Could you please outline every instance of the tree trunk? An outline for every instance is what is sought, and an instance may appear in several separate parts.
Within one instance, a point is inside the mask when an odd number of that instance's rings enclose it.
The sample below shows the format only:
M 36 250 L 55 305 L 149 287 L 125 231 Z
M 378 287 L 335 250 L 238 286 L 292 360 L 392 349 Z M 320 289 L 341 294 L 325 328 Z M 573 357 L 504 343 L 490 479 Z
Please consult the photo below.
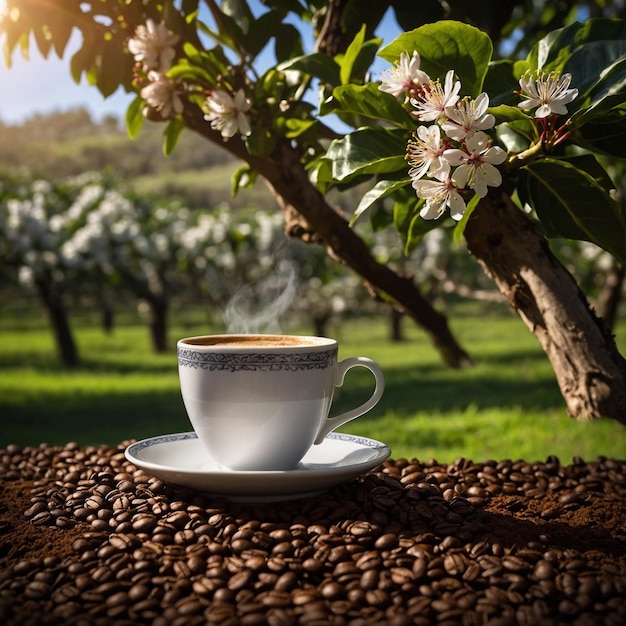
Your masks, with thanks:
M 155 353 L 162 353 L 166 352 L 168 348 L 167 341 L 167 314 L 168 310 L 167 301 L 159 298 L 152 298 L 147 300 L 150 307 L 150 320 L 149 325 L 151 337 L 152 348 Z
M 400 342 L 404 341 L 403 331 L 402 326 L 402 321 L 405 315 L 395 307 L 391 307 L 390 318 L 390 338 L 392 342 Z
M 297 213 L 306 223 L 304 229 L 324 244 L 332 257 L 344 263 L 364 279 L 366 283 L 381 300 L 395 301 L 396 305 L 416 322 L 427 334 L 443 360 L 449 367 L 458 368 L 473 362 L 466 351 L 459 345 L 449 329 L 446 317 L 434 309 L 410 278 L 400 276 L 387 266 L 376 261 L 365 243 L 354 231 L 346 220 L 328 204 L 319 190 L 312 184 L 302 163 L 298 152 L 288 140 L 279 139 L 268 157 L 251 156 L 239 137 L 234 137 L 223 145 L 233 155 L 249 164 L 251 168 L 266 180 L 286 215 Z M 199 109 L 190 108 L 184 111 L 186 125 L 214 143 L 222 143 L 222 137 L 208 125 Z
M 331 314 L 318 314 L 312 316 L 312 320 L 314 329 L 314 335 L 323 337 L 326 336 L 327 327 L 329 322 L 331 318 Z
M 533 222 L 513 204 L 509 197 L 500 191 L 492 191 L 478 206 L 468 221 L 465 234 L 469 250 L 476 257 L 529 328 L 535 334 L 553 366 L 569 415 L 578 418 L 610 417 L 626 424 L 626 361 L 619 353 L 611 334 L 593 312 L 575 280 L 550 251 L 548 243 Z
M 101 307 L 101 322 L 103 330 L 107 335 L 111 335 L 113 331 L 114 325 L 114 316 L 112 308 L 106 303 L 102 303 Z
M 72 368 L 79 364 L 78 350 L 72 335 L 67 312 L 59 295 L 54 293 L 47 281 L 42 279 L 38 279 L 34 282 L 48 315 L 52 328 L 58 355 L 64 366 Z
M 614 259 L 606 275 L 604 284 L 598 298 L 597 306 L 599 315 L 603 320 L 606 326 L 609 330 L 613 331 L 617 317 L 619 306 L 622 299 L 626 274 L 626 270 L 625 266 Z

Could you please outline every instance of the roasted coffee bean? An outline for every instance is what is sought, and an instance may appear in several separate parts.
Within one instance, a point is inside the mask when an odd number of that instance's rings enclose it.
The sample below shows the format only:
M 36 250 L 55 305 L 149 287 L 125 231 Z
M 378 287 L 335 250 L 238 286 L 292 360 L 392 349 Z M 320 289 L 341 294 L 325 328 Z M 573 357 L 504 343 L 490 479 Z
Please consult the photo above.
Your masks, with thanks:
M 462 576 L 466 569 L 467 565 L 467 559 L 460 553 L 455 553 L 449 555 L 444 558 L 443 562 L 443 566 L 446 572 L 452 576 Z

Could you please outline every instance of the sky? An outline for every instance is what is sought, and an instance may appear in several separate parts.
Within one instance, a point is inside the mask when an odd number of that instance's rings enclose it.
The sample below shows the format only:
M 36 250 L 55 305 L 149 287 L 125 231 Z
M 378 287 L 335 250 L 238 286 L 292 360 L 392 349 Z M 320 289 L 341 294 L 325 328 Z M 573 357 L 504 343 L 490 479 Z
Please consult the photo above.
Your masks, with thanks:
M 80 46 L 80 36 L 76 31 L 69 42 L 63 59 L 59 59 L 53 51 L 46 60 L 41 56 L 35 44 L 31 43 L 28 60 L 24 59 L 18 49 L 14 50 L 11 67 L 7 68 L 3 55 L 0 55 L 0 122 L 9 125 L 18 125 L 34 115 L 62 112 L 81 107 L 87 109 L 95 120 L 100 121 L 104 116 L 112 114 L 123 120 L 127 107 L 133 99 L 133 94 L 129 94 L 120 89 L 106 99 L 102 97 L 97 88 L 87 84 L 83 77 L 81 84 L 76 84 L 71 76 L 69 65 L 71 56 Z M 388 23 L 382 25 L 381 30 L 388 32 L 395 26 Z M 384 37 L 386 44 L 393 37 Z M 0 0 L 0 11 L 4 1 Z
M 8 125 L 20 124 L 26 119 L 38 113 L 44 114 L 85 107 L 97 121 L 109 113 L 122 118 L 133 96 L 120 89 L 105 100 L 96 88 L 87 84 L 84 79 L 80 84 L 74 82 L 69 69 L 69 61 L 80 40 L 79 34 L 75 34 L 70 41 L 65 58 L 61 61 L 53 51 L 48 59 L 44 59 L 39 53 L 35 45 L 31 45 L 28 61 L 24 59 L 19 50 L 15 51 L 12 58 L 12 68 L 7 68 L 3 58 L 0 58 L 0 121 Z

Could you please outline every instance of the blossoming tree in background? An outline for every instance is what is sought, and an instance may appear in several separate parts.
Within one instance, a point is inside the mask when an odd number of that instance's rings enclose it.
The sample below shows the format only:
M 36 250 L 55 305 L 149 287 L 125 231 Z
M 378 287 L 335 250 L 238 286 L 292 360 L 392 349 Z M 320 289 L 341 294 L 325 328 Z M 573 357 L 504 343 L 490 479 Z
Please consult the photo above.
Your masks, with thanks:
M 9 55 L 18 44 L 27 47 L 31 33 L 42 52 L 62 55 L 73 28 L 81 30 L 85 41 L 70 63 L 76 80 L 83 74 L 107 96 L 121 85 L 137 95 L 128 108 L 127 123 L 131 137 L 137 134 L 145 117 L 165 122 L 165 151 L 174 150 L 179 133 L 186 127 L 222 146 L 245 163 L 233 180 L 236 189 L 262 177 L 269 183 L 285 213 L 288 233 L 321 243 L 364 278 L 376 293 L 405 311 L 429 333 L 449 363 L 459 365 L 467 356 L 448 333 L 445 320 L 430 307 L 413 283 L 375 260 L 369 248 L 328 201 L 328 192 L 369 184 L 352 220 L 375 214 L 378 228 L 386 222 L 401 233 L 408 251 L 432 228 L 450 228 L 477 259 L 540 342 L 552 364 L 570 415 L 578 417 L 608 416 L 626 421 L 626 364 L 609 332 L 590 308 L 577 283 L 552 253 L 548 239 L 555 237 L 589 241 L 611 253 L 622 264 L 626 258 L 626 217 L 610 192 L 614 186 L 596 154 L 623 160 L 626 150 L 620 136 L 626 123 L 626 27 L 621 20 L 599 19 L 572 23 L 546 34 L 514 58 L 497 59 L 493 45 L 504 29 L 523 25 L 523 2 L 445 3 L 379 3 L 365 16 L 348 0 L 306 4 L 269 0 L 254 14 L 245 1 L 223 2 L 187 0 L 150 3 L 67 0 L 10 0 L 2 29 Z M 373 32 L 389 5 L 406 31 L 383 48 Z M 312 20 L 316 37 L 314 50 L 306 54 L 293 18 Z M 368 71 L 376 55 L 387 61 L 390 69 L 383 81 L 373 81 Z M 277 64 L 263 69 L 258 60 L 270 41 L 276 53 Z M 354 131 L 333 130 L 333 118 Z M 310 101 L 311 86 L 320 99 Z M 597 3 L 580 3 L 589 10 Z
M 72 333 L 67 308 L 67 298 L 77 277 L 76 267 L 67 263 L 61 250 L 72 234 L 67 228 L 66 210 L 79 196 L 81 187 L 70 184 L 56 185 L 48 181 L 15 175 L 2 177 L 0 184 L 0 263 L 17 274 L 17 278 L 22 285 L 32 286 L 38 295 L 48 316 L 60 361 L 71 368 L 79 362 L 79 352 Z
M 168 314 L 175 300 L 202 302 L 208 311 L 223 312 L 231 304 L 230 315 L 260 331 L 279 322 L 278 315 L 288 309 L 310 320 L 318 330 L 334 315 L 363 298 L 359 286 L 347 272 L 335 269 L 320 249 L 285 239 L 281 214 L 241 209 L 236 213 L 223 206 L 201 212 L 125 192 L 96 173 L 86 173 L 61 184 L 51 181 L 23 176 L 0 175 L 0 267 L 12 269 L 23 287 L 34 288 L 49 316 L 61 361 L 69 368 L 78 364 L 80 351 L 71 332 L 71 298 L 89 295 L 97 299 L 111 289 L 118 299 L 128 292 L 147 310 L 152 347 L 156 353 L 169 349 L 167 338 Z M 298 292 L 296 304 L 285 296 L 281 311 L 265 306 L 286 289 L 275 266 L 278 257 L 293 276 L 291 294 Z

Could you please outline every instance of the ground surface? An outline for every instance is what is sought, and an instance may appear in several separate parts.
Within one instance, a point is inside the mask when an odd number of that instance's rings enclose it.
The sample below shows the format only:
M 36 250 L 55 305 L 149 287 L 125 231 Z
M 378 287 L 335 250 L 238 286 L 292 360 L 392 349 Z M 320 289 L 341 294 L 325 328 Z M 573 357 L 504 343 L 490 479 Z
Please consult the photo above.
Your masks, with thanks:
M 450 464 L 401 459 L 388 461 L 376 471 L 317 497 L 271 505 L 246 506 L 172 487 L 140 471 L 123 458 L 124 443 L 116 448 L 82 448 L 70 443 L 66 447 L 9 448 L 0 451 L 0 623 L 6 626 L 44 625 L 221 624 L 317 625 L 490 624 L 626 624 L 626 462 L 609 459 L 563 463 L 553 457 L 540 464 L 506 460 L 477 463 L 462 459 Z

